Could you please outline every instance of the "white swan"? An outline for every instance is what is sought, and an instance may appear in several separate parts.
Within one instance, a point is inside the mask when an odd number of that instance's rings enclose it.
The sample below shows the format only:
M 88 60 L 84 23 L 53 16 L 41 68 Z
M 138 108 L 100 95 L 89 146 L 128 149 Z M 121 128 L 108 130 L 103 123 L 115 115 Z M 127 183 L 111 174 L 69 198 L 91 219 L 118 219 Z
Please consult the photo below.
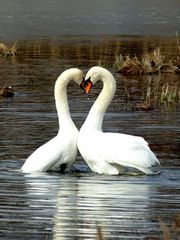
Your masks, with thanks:
M 103 119 L 105 112 L 111 101 L 114 95 L 116 88 L 116 82 L 112 74 L 107 70 L 101 67 L 95 67 L 90 68 L 86 76 L 87 81 L 82 84 L 85 91 L 88 94 L 91 88 L 92 84 L 95 84 L 100 79 L 103 83 L 103 88 L 97 99 L 93 105 L 83 125 L 80 130 L 77 143 L 80 153 L 91 169 L 91 170 L 100 174 L 104 174 L 115 175 L 119 174 L 122 167 L 132 167 L 137 169 L 146 174 L 153 174 L 151 167 L 160 164 L 154 153 L 150 149 L 147 142 L 141 137 L 123 134 L 115 133 L 106 133 L 102 132 L 102 125 Z
M 38 148 L 29 156 L 24 164 L 21 169 L 22 171 L 27 173 L 38 172 L 43 172 L 51 169 L 54 170 L 58 170 L 62 172 L 70 170 L 72 165 L 76 158 L 77 154 L 77 141 L 78 131 L 72 120 L 70 115 L 67 97 L 67 86 L 70 81 L 74 80 L 79 86 L 82 81 L 83 75 L 82 71 L 76 68 L 71 68 L 71 69 L 64 71 L 58 78 L 55 84 L 54 93 L 57 112 L 58 116 L 59 124 L 59 130 L 57 135 L 52 139 Z

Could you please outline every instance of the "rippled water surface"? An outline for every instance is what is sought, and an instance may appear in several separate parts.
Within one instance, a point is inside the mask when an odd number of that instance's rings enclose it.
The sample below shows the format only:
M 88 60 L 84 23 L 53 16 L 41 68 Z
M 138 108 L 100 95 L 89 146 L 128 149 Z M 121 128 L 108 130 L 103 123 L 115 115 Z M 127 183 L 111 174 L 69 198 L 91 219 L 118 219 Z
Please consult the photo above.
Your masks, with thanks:
M 114 74 L 117 80 L 117 90 L 116 95 L 106 114 L 103 127 L 105 131 L 120 132 L 142 136 L 149 142 L 152 149 L 160 160 L 162 168 L 161 174 L 152 176 L 138 175 L 102 176 L 92 173 L 79 155 L 72 173 L 66 174 L 51 173 L 37 174 L 22 174 L 19 170 L 27 157 L 31 152 L 56 134 L 58 129 L 57 118 L 53 94 L 54 82 L 62 71 L 71 67 L 78 66 L 85 72 L 100 59 L 111 61 L 119 51 L 130 54 L 135 51 L 140 55 L 144 49 L 153 48 L 161 43 L 163 51 L 170 56 L 175 54 L 175 47 L 172 43 L 174 39 L 134 39 L 123 38 L 117 40 L 117 37 L 101 39 L 71 37 L 65 40 L 55 41 L 49 40 L 45 41 L 19 42 L 18 48 L 19 54 L 13 58 L 0 58 L 0 82 L 2 86 L 11 85 L 15 91 L 15 97 L 7 99 L 0 98 L 0 143 L 1 147 L 0 156 L 0 239 L 61 239 L 96 239 L 97 228 L 100 228 L 105 239 L 160 239 L 162 235 L 160 221 L 164 222 L 170 228 L 176 216 L 180 215 L 180 155 L 179 151 L 180 141 L 179 135 L 180 131 L 180 111 L 179 106 L 164 106 L 156 108 L 149 112 L 136 112 L 131 110 L 131 105 L 141 101 L 143 91 L 149 80 L 157 81 L 160 76 L 134 77 L 128 78 L 117 74 L 114 70 L 110 69 Z M 94 88 L 88 101 L 76 84 L 72 83 L 68 86 L 68 95 L 72 118 L 79 129 L 101 88 L 101 83 Z M 161 75 L 161 82 L 170 77 L 175 81 L 179 81 L 179 76 L 171 75 Z M 129 91 L 131 97 L 127 100 L 125 89 Z M 175 239 L 179 239 L 176 231 L 176 235 Z
M 70 0 L 66 1 L 60 0 L 46 0 L 45 5 L 43 0 L 32 1 L 14 0 L 1 0 L 0 5 L 0 20 L 1 24 L 0 29 L 0 33 L 1 39 L 8 39 L 15 40 L 31 38 L 70 35 L 102 35 L 106 34 L 127 35 L 136 35 L 175 36 L 175 32 L 180 30 L 180 15 L 179 11 L 180 5 L 179 0 L 153 0 L 149 1 L 137 0 L 110 0 L 112 1 L 104 0 L 93 1 L 85 0 Z

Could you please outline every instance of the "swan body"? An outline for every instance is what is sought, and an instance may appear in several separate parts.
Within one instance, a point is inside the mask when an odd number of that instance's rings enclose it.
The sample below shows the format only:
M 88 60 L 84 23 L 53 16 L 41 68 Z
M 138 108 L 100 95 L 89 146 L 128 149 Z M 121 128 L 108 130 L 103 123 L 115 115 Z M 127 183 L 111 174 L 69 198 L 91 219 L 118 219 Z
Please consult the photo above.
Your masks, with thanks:
M 97 99 L 93 105 L 83 125 L 80 130 L 77 143 L 80 153 L 91 169 L 93 171 L 102 174 L 116 175 L 121 172 L 123 167 L 128 167 L 135 168 L 146 174 L 153 174 L 152 166 L 160 164 L 154 153 L 150 149 L 147 142 L 141 137 L 119 133 L 104 133 L 102 130 L 102 125 L 103 119 L 105 112 L 111 101 L 114 95 L 116 88 L 116 82 L 112 74 L 107 70 L 101 67 L 92 67 L 88 72 L 86 76 L 87 82 L 85 85 L 84 89 L 88 94 L 89 88 L 89 81 L 95 84 L 97 80 L 101 80 L 103 83 L 103 88 Z M 88 90 L 86 91 L 86 85 Z
M 68 171 L 72 168 L 71 167 L 77 156 L 77 141 L 78 131 L 75 125 L 72 120 L 70 115 L 67 97 L 67 86 L 70 81 L 73 80 L 79 85 L 81 83 L 83 75 L 82 71 L 76 68 L 72 68 L 63 72 L 58 78 L 55 84 L 54 93 L 57 112 L 58 116 L 59 124 L 59 129 L 58 133 L 55 137 L 44 144 L 35 150 L 27 159 L 21 169 L 22 171 L 27 173 L 38 172 L 44 172 L 50 170 L 57 170 L 61 172 Z

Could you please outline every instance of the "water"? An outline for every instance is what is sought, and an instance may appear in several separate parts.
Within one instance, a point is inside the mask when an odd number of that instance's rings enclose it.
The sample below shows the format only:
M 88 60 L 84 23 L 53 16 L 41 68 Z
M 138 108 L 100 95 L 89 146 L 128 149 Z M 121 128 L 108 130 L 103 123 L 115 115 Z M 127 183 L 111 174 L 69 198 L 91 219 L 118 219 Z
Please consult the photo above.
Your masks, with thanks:
M 151 48 L 161 43 L 165 52 L 173 56 L 176 47 L 172 43 L 175 39 L 143 38 L 118 38 L 111 36 L 105 40 L 85 37 L 81 38 L 76 37 L 62 38 L 58 41 L 48 40 L 21 41 L 18 45 L 19 55 L 13 58 L 1 58 L 0 80 L 1 86 L 8 85 L 13 86 L 16 94 L 12 99 L 0 99 L 0 120 L 1 124 L 0 133 L 1 138 L 0 167 L 0 179 L 1 183 L 0 194 L 0 239 L 6 240 L 27 239 L 95 239 L 97 234 L 97 227 L 100 227 L 105 239 L 158 239 L 163 236 L 160 227 L 160 219 L 171 229 L 172 222 L 180 212 L 180 167 L 179 163 L 180 157 L 179 150 L 180 142 L 179 135 L 180 131 L 179 127 L 180 111 L 179 106 L 161 107 L 149 112 L 132 112 L 130 105 L 140 101 L 144 87 L 150 79 L 158 80 L 158 76 L 150 76 L 142 78 L 136 77 L 128 78 L 117 74 L 111 69 L 117 80 L 117 90 L 116 95 L 106 114 L 103 127 L 105 131 L 120 132 L 143 136 L 150 144 L 152 149 L 160 160 L 162 168 L 161 174 L 153 176 L 138 175 L 100 176 L 91 172 L 79 155 L 72 173 L 62 175 L 57 173 L 29 174 L 22 174 L 19 170 L 30 153 L 39 146 L 54 136 L 58 130 L 58 126 L 53 94 L 54 83 L 61 71 L 70 67 L 79 66 L 85 73 L 90 66 L 94 65 L 100 58 L 111 61 L 114 57 L 114 53 L 121 50 L 126 54 L 132 54 L 135 50 L 140 55 L 144 47 Z M 88 100 L 74 82 L 68 86 L 68 95 L 71 113 L 72 117 L 78 128 L 82 125 L 91 106 L 101 88 L 101 84 L 97 84 Z M 165 81 L 167 77 L 171 77 L 173 81 L 178 81 L 178 76 L 172 75 L 162 75 L 160 80 Z M 127 101 L 124 89 L 126 87 L 131 94 L 131 98 Z
M 101 227 L 103 235 L 108 239 L 149 239 L 154 236 L 158 240 L 160 236 L 160 228 L 159 219 L 163 220 L 167 224 L 171 224 L 172 220 L 179 210 L 179 184 L 177 178 L 179 174 L 177 170 L 172 171 L 164 170 L 161 175 L 154 177 L 141 176 L 137 177 L 129 176 L 98 176 L 91 173 L 87 173 L 62 175 L 52 175 L 46 174 L 34 175 L 25 175 L 15 172 L 1 172 L 1 205 L 1 224 L 0 233 L 1 239 L 95 239 L 97 226 Z
M 16 95 L 10 99 L 0 98 L 0 183 L 0 239 L 5 240 L 29 239 L 40 240 L 96 239 L 97 233 L 99 227 L 105 239 L 162 239 L 161 221 L 169 227 L 172 239 L 178 239 L 178 232 L 172 229 L 172 224 L 176 217 L 180 215 L 180 155 L 179 151 L 180 141 L 180 110 L 179 106 L 162 106 L 150 112 L 135 112 L 130 109 L 133 104 L 140 102 L 149 81 L 160 81 L 164 82 L 168 79 L 176 83 L 180 80 L 178 75 L 169 75 L 138 77 L 127 78 L 120 75 L 110 68 L 117 80 L 117 88 L 116 95 L 106 114 L 103 127 L 104 131 L 120 132 L 143 136 L 150 144 L 151 148 L 160 160 L 162 169 L 161 174 L 152 176 L 139 175 L 103 176 L 92 173 L 79 155 L 72 172 L 67 174 L 50 173 L 36 174 L 21 174 L 20 169 L 27 157 L 39 146 L 56 135 L 58 128 L 57 116 L 54 101 L 53 90 L 55 81 L 61 72 L 70 67 L 80 67 L 84 72 L 100 60 L 104 63 L 112 63 L 118 54 L 141 55 L 144 51 L 148 51 L 160 46 L 163 53 L 169 58 L 177 56 L 177 46 L 175 32 L 179 30 L 180 23 L 179 6 L 179 0 L 163 1 L 122 0 L 100 1 L 77 0 L 67 1 L 47 0 L 45 5 L 43 0 L 33 1 L 12 0 L 6 1 L 0 0 L 0 35 L 1 41 L 13 42 L 17 41 L 18 56 L 10 58 L 0 58 L 0 86 L 13 86 Z M 71 113 L 72 117 L 78 128 L 82 125 L 90 108 L 97 96 L 102 86 L 98 83 L 92 91 L 88 101 L 76 84 L 72 83 L 68 87 L 68 95 Z M 125 89 L 130 93 L 130 99 L 126 98 Z
M 24 39 L 56 37 L 67 35 L 94 35 L 96 36 L 109 34 L 118 35 L 136 35 L 175 36 L 176 31 L 180 31 L 180 15 L 179 11 L 180 5 L 179 0 L 158 0 L 160 1 L 153 0 L 149 1 L 135 0 L 110 0 L 112 1 L 104 0 L 95 1 L 83 0 L 70 0 L 66 1 L 52 0 L 46 0 L 45 5 L 43 0 L 32 1 L 14 0 L 1 0 L 0 5 L 0 20 L 1 24 L 0 29 L 0 38 L 4 40 L 17 40 Z

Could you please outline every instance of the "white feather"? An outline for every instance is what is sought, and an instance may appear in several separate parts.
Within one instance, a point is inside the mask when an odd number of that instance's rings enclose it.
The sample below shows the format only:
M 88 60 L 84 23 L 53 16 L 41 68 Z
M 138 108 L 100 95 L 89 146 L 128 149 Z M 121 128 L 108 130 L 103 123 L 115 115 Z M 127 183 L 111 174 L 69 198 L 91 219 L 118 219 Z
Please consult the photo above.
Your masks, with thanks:
M 95 102 L 92 107 L 86 120 L 84 124 L 80 130 L 78 138 L 78 148 L 83 157 L 91 169 L 95 172 L 102 174 L 108 174 L 112 175 L 119 174 L 122 166 L 127 167 L 132 167 L 137 169 L 147 174 L 152 174 L 153 172 L 151 168 L 159 162 L 154 153 L 150 149 L 147 142 L 141 137 L 119 133 L 104 133 L 102 130 L 102 123 L 105 112 L 114 95 L 116 87 L 115 79 L 110 72 L 103 68 L 99 67 L 93 67 L 87 72 L 86 79 L 90 78 L 94 85 L 98 79 L 103 80 L 103 89 Z
M 72 120 L 70 116 L 67 98 L 67 86 L 71 79 L 80 85 L 83 75 L 82 71 L 76 68 L 72 68 L 63 72 L 59 77 L 56 82 L 54 91 L 56 107 L 59 121 L 59 131 L 57 135 L 52 139 L 41 146 L 32 153 L 27 159 L 21 169 L 22 171 L 27 173 L 38 172 L 43 172 L 49 170 L 60 170 L 61 165 L 64 164 L 65 168 L 65 171 L 69 171 L 76 158 L 77 154 L 77 141 L 78 131 Z

